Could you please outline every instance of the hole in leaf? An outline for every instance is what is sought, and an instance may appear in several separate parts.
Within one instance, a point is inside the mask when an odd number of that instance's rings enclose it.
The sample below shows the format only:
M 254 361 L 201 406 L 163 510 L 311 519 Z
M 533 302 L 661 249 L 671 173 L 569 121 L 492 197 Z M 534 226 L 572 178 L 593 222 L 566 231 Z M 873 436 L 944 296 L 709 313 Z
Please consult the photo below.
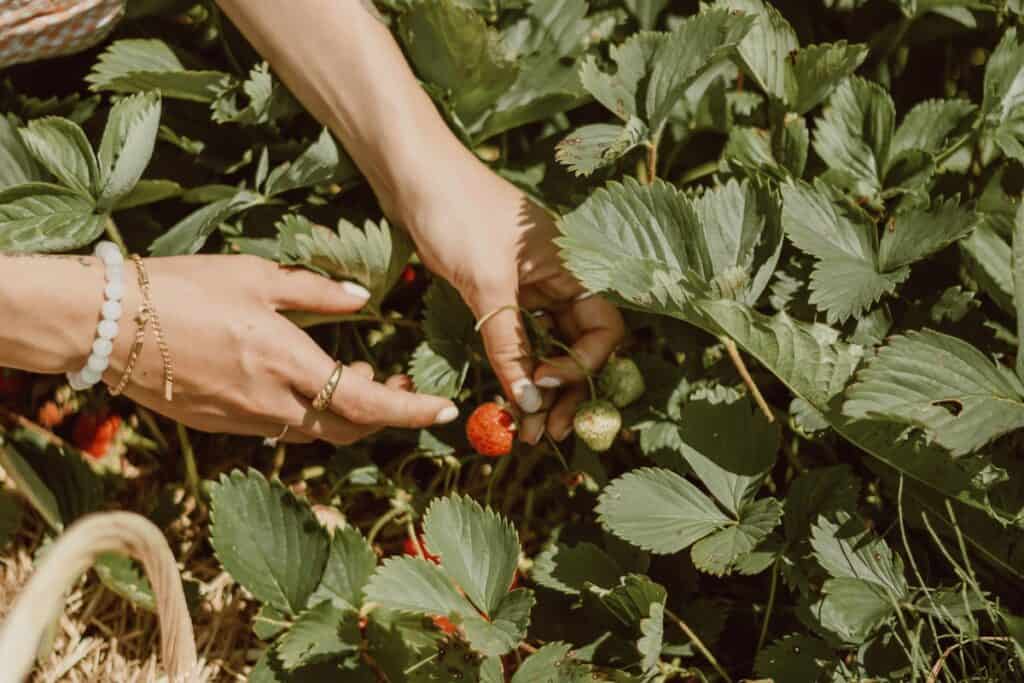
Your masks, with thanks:
M 961 401 L 954 399 L 947 399 L 933 402 L 932 405 L 935 405 L 944 409 L 956 418 L 963 410 L 963 405 Z

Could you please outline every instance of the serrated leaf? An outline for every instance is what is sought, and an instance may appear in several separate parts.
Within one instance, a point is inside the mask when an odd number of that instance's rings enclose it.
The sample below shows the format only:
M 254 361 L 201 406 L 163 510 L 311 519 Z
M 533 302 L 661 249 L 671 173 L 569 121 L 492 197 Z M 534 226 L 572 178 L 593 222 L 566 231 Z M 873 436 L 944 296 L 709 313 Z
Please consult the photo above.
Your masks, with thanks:
M 155 614 L 157 610 L 156 600 L 151 586 L 147 577 L 132 559 L 124 555 L 113 553 L 107 553 L 98 557 L 93 564 L 93 568 L 103 584 L 113 592 L 137 606 L 145 610 Z
M 487 656 L 498 657 L 514 650 L 526 635 L 530 620 L 530 614 L 535 603 L 535 599 L 532 590 L 519 588 L 504 594 L 495 609 L 491 612 L 489 621 L 475 614 L 469 616 L 463 624 L 469 642 L 475 651 Z
M 219 481 L 211 487 L 211 543 L 219 560 L 232 577 L 259 600 L 287 614 L 296 615 L 304 609 L 310 596 L 319 584 L 330 552 L 329 539 L 306 503 L 298 499 L 277 480 L 267 481 L 258 471 L 250 470 L 246 473 L 236 470 L 229 475 L 222 475 Z
M 667 591 L 644 575 L 631 574 L 621 578 L 619 584 L 607 591 L 591 587 L 590 592 L 619 626 L 619 631 L 633 640 L 642 665 L 645 670 L 654 666 L 660 657 L 662 644 L 664 611 L 667 600 Z
M 961 206 L 955 198 L 944 202 L 937 199 L 930 209 L 913 209 L 897 215 L 883 236 L 879 249 L 879 267 L 886 271 L 910 264 L 928 257 L 969 234 L 978 225 L 980 218 L 978 214 Z
M 720 5 L 757 17 L 755 22 L 738 49 L 740 59 L 745 69 L 761 90 L 779 100 L 787 101 L 787 94 L 792 87 L 790 83 L 792 77 L 785 61 L 788 56 L 799 48 L 798 38 L 792 27 L 775 7 L 760 0 L 721 0 Z
M 965 119 L 978 109 L 973 103 L 960 99 L 945 99 L 941 100 L 926 100 L 915 105 L 904 117 L 893 138 L 889 154 L 894 158 L 904 152 L 911 150 L 919 150 L 935 155 L 945 150 L 950 136 L 959 129 Z
M 284 668 L 289 671 L 322 661 L 356 654 L 360 648 L 359 613 L 354 611 L 342 609 L 329 602 L 323 602 L 299 615 L 294 623 L 280 638 L 275 644 L 274 651 Z
M 364 588 L 377 566 L 377 556 L 358 530 L 350 527 L 336 529 L 331 540 L 330 549 L 320 582 L 310 598 L 310 604 L 315 604 L 321 601 L 330 600 L 337 608 L 359 610 L 362 605 Z
M 1022 156 L 1020 152 L 1022 132 L 1018 124 L 1020 105 L 1024 103 L 1024 45 L 1018 37 L 1017 29 L 1013 27 L 1005 31 L 1001 40 L 989 58 L 986 66 L 984 82 L 984 93 L 981 114 L 986 124 L 993 132 L 997 143 L 1007 155 L 1021 160 Z
M 842 641 L 853 644 L 863 643 L 882 623 L 892 616 L 894 609 L 892 601 L 880 586 L 868 582 L 846 578 L 834 578 L 826 581 L 822 588 L 822 598 L 811 607 L 811 612 L 824 628 L 838 636 Z
M 600 69 L 596 57 L 591 57 L 583 61 L 580 68 L 580 78 L 583 85 L 597 100 L 624 122 L 635 116 L 643 121 L 646 113 L 640 104 L 642 98 L 641 81 L 652 70 L 657 54 L 667 39 L 667 33 L 641 32 L 631 36 L 620 45 L 610 47 L 610 56 L 617 69 L 612 75 Z
M 565 165 L 577 176 L 589 176 L 597 169 L 610 165 L 641 144 L 648 134 L 647 126 L 639 118 L 631 117 L 626 125 L 602 124 L 593 124 L 580 127 L 556 145 L 555 160 Z
M 282 264 L 302 266 L 336 280 L 352 280 L 367 288 L 372 294 L 366 306 L 371 310 L 379 310 L 380 303 L 397 280 L 412 251 L 411 243 L 404 231 L 392 229 L 384 219 L 378 224 L 366 220 L 362 230 L 343 219 L 339 220 L 336 232 L 322 226 L 315 225 L 301 215 L 289 214 L 277 224 L 281 259 Z
M 419 0 L 398 19 L 398 33 L 412 66 L 424 80 L 440 88 L 463 124 L 469 128 L 480 124 L 485 115 L 503 93 L 514 84 L 518 69 L 499 36 L 477 13 L 450 0 Z
M 816 123 L 813 145 L 816 152 L 835 174 L 844 186 L 860 196 L 872 197 L 881 191 L 886 173 L 895 125 L 895 106 L 890 96 L 881 86 L 860 78 L 849 78 L 837 87 L 829 99 L 822 116 Z
M 95 213 L 92 201 L 73 190 L 59 186 L 42 183 L 30 183 L 9 188 L 0 192 L 0 250 L 18 252 L 57 252 L 74 250 L 90 243 L 104 231 L 104 218 Z
M 623 2 L 636 19 L 641 30 L 652 30 L 655 26 L 659 15 L 667 6 L 669 0 L 626 0 Z
M 738 520 L 702 539 L 693 545 L 691 554 L 694 564 L 699 570 L 718 576 L 722 576 L 729 572 L 736 561 L 754 550 L 771 532 L 781 521 L 783 509 L 781 503 L 773 498 L 763 498 L 746 504 L 739 511 Z
M 659 180 L 645 186 L 628 177 L 622 183 L 610 183 L 590 196 L 582 205 L 564 217 L 560 226 L 564 236 L 555 241 L 562 249 L 568 267 L 590 291 L 615 291 L 631 301 L 649 303 L 688 298 L 713 288 L 723 296 L 745 300 L 766 284 L 778 254 L 778 225 L 771 215 L 778 202 L 770 192 L 759 190 L 751 184 L 733 182 L 695 202 L 670 185 Z
M 595 509 L 602 524 L 615 535 L 646 550 L 661 554 L 675 553 L 730 523 L 730 519 L 720 511 L 710 499 L 686 479 L 668 470 L 653 468 L 641 468 L 628 473 L 610 483 L 602 493 Z
M 574 661 L 571 653 L 572 645 L 564 643 L 548 643 L 529 656 L 518 669 L 512 679 L 511 683 L 535 683 L 540 680 L 549 683 L 582 683 L 590 678 L 589 667 Z
M 33 120 L 21 131 L 22 140 L 38 162 L 64 185 L 73 190 L 83 197 L 92 197 L 99 188 L 99 173 L 96 157 L 81 127 L 67 119 L 51 116 Z
M 245 190 L 238 190 L 233 196 L 213 202 L 193 212 L 173 226 L 150 245 L 149 250 L 152 256 L 169 256 L 193 254 L 199 251 L 213 232 L 223 223 L 232 217 L 250 208 L 262 204 L 267 200 L 261 195 Z
M 987 220 L 980 223 L 971 234 L 958 243 L 968 272 L 986 294 L 1004 311 L 1011 315 L 1015 315 L 1012 269 L 1012 253 L 1010 245 L 991 226 L 991 221 Z
M 475 330 L 475 318 L 459 294 L 446 280 L 434 279 L 424 296 L 425 313 L 424 326 L 425 339 L 414 352 L 410 367 L 410 374 L 418 391 L 448 398 L 455 398 L 461 390 L 470 367 L 471 355 L 479 345 L 479 338 Z
M 825 642 L 818 638 L 801 634 L 790 634 L 775 641 L 758 653 L 755 663 L 755 671 L 761 676 L 778 681 L 805 681 L 810 682 L 819 681 L 832 667 L 835 656 Z
M 212 102 L 225 83 L 234 80 L 227 73 L 216 71 L 188 71 L 165 42 L 153 39 L 126 39 L 113 42 L 101 55 L 86 79 L 92 91 L 109 91 L 117 93 L 132 93 L 156 90 L 164 97 L 200 102 Z
M 281 164 L 270 171 L 264 186 L 264 192 L 269 198 L 285 192 L 329 182 L 346 182 L 358 177 L 359 173 L 351 160 L 334 139 L 328 129 L 324 128 L 316 141 L 302 152 L 294 161 Z
M 240 83 L 231 79 L 222 81 L 215 98 L 211 105 L 212 119 L 217 123 L 235 123 L 243 125 L 270 124 L 298 113 L 301 109 L 295 100 L 281 83 L 271 75 L 269 66 L 265 61 L 254 66 L 250 71 L 247 79 Z
M 105 209 L 113 206 L 133 189 L 141 177 L 152 156 L 161 117 L 161 101 L 159 95 L 152 93 L 144 93 L 120 99 L 111 109 L 98 152 L 99 183 L 98 208 Z
M 660 603 L 651 603 L 649 615 L 640 621 L 640 631 L 642 635 L 637 641 L 637 648 L 642 658 L 641 667 L 644 672 L 648 672 L 654 669 L 660 660 L 664 636 L 664 618 L 665 606 Z
M 118 200 L 111 210 L 116 211 L 138 207 L 181 196 L 184 190 L 177 182 L 162 179 L 144 180 L 137 182 L 132 190 Z
M 625 574 L 625 570 L 611 557 L 596 545 L 586 542 L 581 542 L 573 546 L 562 543 L 553 543 L 542 551 L 534 560 L 531 579 L 542 586 L 571 595 L 578 595 L 588 583 L 608 590 L 619 583 L 619 578 Z
M 999 436 L 1024 426 L 1024 385 L 1012 374 L 988 360 L 979 350 L 962 340 L 929 330 L 894 337 L 858 376 L 846 395 L 843 412 L 847 417 L 877 419 L 920 427 L 928 437 L 957 457 L 972 452 Z
M 460 587 L 474 606 L 486 615 L 490 615 L 505 598 L 514 577 L 520 551 L 518 536 L 514 527 L 503 517 L 489 509 L 484 509 L 471 498 L 455 495 L 433 501 L 424 516 L 423 525 L 424 537 L 430 552 L 438 556 L 442 567 Z
M 748 398 L 744 396 L 732 400 L 714 401 L 701 398 L 692 398 L 684 405 L 681 417 L 680 433 L 683 443 L 681 454 L 710 493 L 733 515 L 739 515 L 741 509 L 754 495 L 774 462 L 779 445 L 780 433 L 778 426 L 768 422 L 762 413 L 756 410 Z
M 791 57 L 787 57 L 787 65 L 791 59 L 793 76 L 791 81 L 795 86 L 795 92 L 791 91 L 786 100 L 792 110 L 797 114 L 804 115 L 824 100 L 835 87 L 854 72 L 867 58 L 869 51 L 867 45 L 849 44 L 845 41 L 839 41 L 835 43 L 806 46 Z
M 853 517 L 847 511 L 837 511 L 833 519 L 821 516 L 811 527 L 811 544 L 815 558 L 831 577 L 839 579 L 853 579 L 873 584 L 897 598 L 905 597 L 909 590 L 900 558 L 892 552 L 887 544 L 864 527 L 863 523 Z
M 17 185 L 47 180 L 47 175 L 44 169 L 35 159 L 25 144 L 18 127 L 17 120 L 13 115 L 0 116 L 0 191 Z
M 811 524 L 821 516 L 831 517 L 838 510 L 855 511 L 861 483 L 848 465 L 839 465 L 829 467 L 810 469 L 803 473 L 792 483 L 785 501 L 784 527 L 787 539 L 792 543 L 806 537 L 810 532 Z
M 879 272 L 871 262 L 843 256 L 823 258 L 816 263 L 810 281 L 811 295 L 808 301 L 827 314 L 828 324 L 842 323 L 852 317 L 859 319 L 884 296 L 894 294 L 898 286 L 910 276 L 910 269 L 903 267 L 890 272 Z
M 370 579 L 364 590 L 366 599 L 379 604 L 388 609 L 428 616 L 472 613 L 472 608 L 457 591 L 452 581 L 440 567 L 420 557 L 393 557 L 385 560 Z

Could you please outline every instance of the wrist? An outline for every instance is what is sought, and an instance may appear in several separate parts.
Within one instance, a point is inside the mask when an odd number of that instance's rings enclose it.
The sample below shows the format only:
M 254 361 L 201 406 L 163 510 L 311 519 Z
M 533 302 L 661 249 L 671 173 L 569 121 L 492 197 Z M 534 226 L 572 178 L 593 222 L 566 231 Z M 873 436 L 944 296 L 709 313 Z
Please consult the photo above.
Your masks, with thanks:
M 0 310 L 6 323 L 0 330 L 0 365 L 46 374 L 55 374 L 73 371 L 83 366 L 91 351 L 103 301 L 104 271 L 101 261 L 91 256 L 50 256 L 26 254 L 0 257 L 0 270 L 4 275 L 4 284 L 0 289 Z

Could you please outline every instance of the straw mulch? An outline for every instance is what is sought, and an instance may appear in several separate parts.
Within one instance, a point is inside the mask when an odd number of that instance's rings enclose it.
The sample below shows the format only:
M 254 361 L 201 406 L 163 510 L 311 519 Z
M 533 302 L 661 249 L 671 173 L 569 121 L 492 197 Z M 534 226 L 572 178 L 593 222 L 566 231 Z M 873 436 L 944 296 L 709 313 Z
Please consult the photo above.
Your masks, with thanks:
M 104 587 L 94 573 L 88 572 L 67 596 L 65 610 L 59 621 L 52 650 L 42 660 L 30 680 L 39 683 L 110 681 L 120 683 L 139 683 L 162 680 L 158 661 L 159 635 L 155 616 L 135 606 Z M 168 529 L 168 537 L 184 577 L 199 582 L 201 601 L 192 614 L 202 671 L 200 680 L 205 682 L 244 681 L 259 652 L 260 643 L 252 633 L 251 622 L 256 606 L 222 569 L 203 542 L 204 530 L 184 516 Z M 44 523 L 33 514 L 27 512 L 18 534 L 8 546 L 0 551 L 0 621 L 4 617 L 32 572 L 32 557 L 44 540 Z

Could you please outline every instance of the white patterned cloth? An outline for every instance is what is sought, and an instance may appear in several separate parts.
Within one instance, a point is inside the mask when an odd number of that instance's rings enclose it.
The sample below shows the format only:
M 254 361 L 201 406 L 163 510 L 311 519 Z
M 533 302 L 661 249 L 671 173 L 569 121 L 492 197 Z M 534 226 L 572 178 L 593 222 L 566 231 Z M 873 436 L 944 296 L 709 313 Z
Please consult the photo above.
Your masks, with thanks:
M 102 40 L 113 28 L 124 13 L 125 0 L 0 0 L 0 67 L 68 54 L 85 49 Z

